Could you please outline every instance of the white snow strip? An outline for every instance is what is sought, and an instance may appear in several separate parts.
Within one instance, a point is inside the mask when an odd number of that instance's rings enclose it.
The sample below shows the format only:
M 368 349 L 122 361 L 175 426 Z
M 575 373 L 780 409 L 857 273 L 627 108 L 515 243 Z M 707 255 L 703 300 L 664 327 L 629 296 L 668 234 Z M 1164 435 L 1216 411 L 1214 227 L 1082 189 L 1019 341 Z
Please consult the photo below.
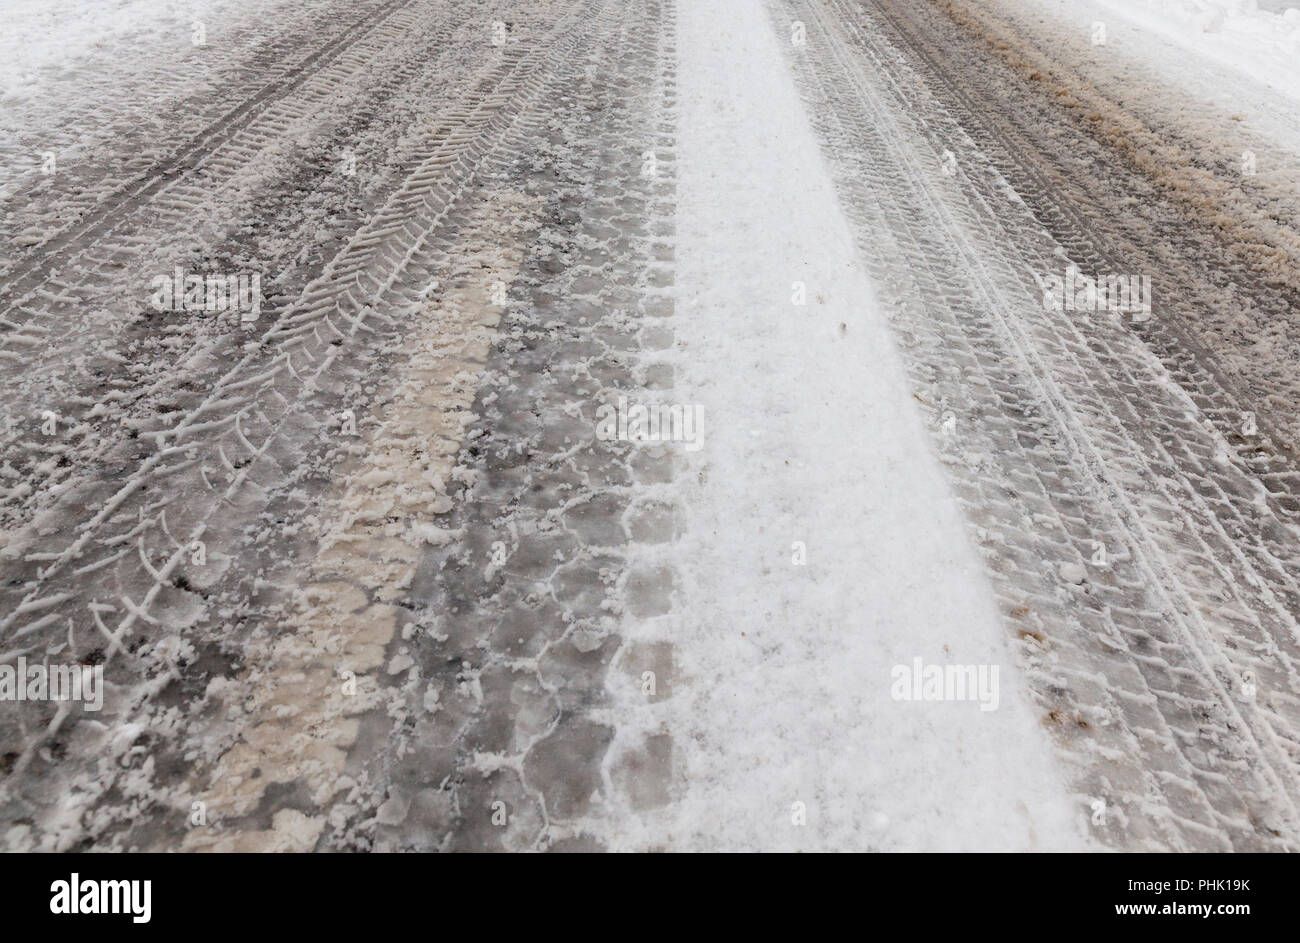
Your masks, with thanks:
M 688 531 L 679 547 L 681 635 L 674 640 L 684 686 L 674 697 L 672 729 L 682 795 L 669 809 L 672 847 L 775 850 L 862 849 L 902 850 L 1057 849 L 1085 847 L 1086 797 L 1070 797 L 1047 738 L 1030 711 L 993 598 L 933 454 L 881 311 L 877 307 L 762 0 L 716 0 L 679 6 L 678 292 L 679 396 L 704 408 L 703 449 L 681 452 L 689 466 Z M 891 670 L 918 658 L 926 665 L 997 666 L 999 684 L 996 710 L 982 710 L 979 701 L 904 701 L 891 698 Z M 807 284 L 807 306 L 792 305 L 792 282 Z M 793 564 L 794 542 L 806 544 L 807 565 Z

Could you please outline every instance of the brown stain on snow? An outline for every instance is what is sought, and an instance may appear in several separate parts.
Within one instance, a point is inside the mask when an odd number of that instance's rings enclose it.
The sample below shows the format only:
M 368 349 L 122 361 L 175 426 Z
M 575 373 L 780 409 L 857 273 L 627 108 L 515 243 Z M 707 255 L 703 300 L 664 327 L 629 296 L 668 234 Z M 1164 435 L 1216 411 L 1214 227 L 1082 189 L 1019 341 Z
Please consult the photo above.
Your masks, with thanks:
M 236 851 L 310 851 L 327 825 L 325 817 L 287 808 L 275 812 L 267 829 L 222 828 L 221 823 L 255 814 L 271 784 L 303 785 L 315 806 L 322 809 L 356 785 L 343 773 L 349 751 L 357 741 L 360 715 L 383 705 L 376 678 L 399 625 L 398 599 L 413 578 L 430 516 L 450 507 L 444 486 L 453 468 L 502 309 L 489 303 L 485 287 L 497 280 L 509 285 L 520 269 L 531 231 L 539 224 L 540 200 L 513 191 L 499 190 L 468 212 L 462 243 L 452 254 L 456 264 L 437 302 L 426 302 L 403 339 L 409 359 L 375 401 L 392 405 L 363 436 L 364 449 L 337 471 L 330 499 L 335 525 L 320 542 L 316 556 L 304 564 L 293 623 L 250 663 L 254 666 L 217 696 L 230 713 L 241 713 L 239 741 L 193 779 L 189 800 L 203 800 L 214 825 L 191 830 L 183 844 L 185 850 Z
M 1220 230 L 1227 251 L 1271 286 L 1285 287 L 1292 283 L 1300 255 L 1300 234 L 1264 211 L 1243 201 L 1239 187 L 1230 186 L 1196 164 L 1196 153 L 1164 138 L 1133 114 L 1101 92 L 1081 74 L 1052 59 L 986 9 L 953 0 L 942 0 L 939 4 L 955 23 L 996 51 L 1006 65 L 1069 112 L 1079 122 L 1088 127 L 1090 135 L 1123 158 L 1164 193 L 1181 204 L 1192 219 Z

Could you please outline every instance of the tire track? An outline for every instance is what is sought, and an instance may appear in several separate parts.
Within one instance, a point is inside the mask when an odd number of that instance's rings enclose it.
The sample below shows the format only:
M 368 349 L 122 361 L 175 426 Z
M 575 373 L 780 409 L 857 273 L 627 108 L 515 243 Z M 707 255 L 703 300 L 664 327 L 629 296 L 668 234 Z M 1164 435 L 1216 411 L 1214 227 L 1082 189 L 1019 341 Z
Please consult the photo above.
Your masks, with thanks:
M 165 159 L 106 196 L 95 208 L 68 227 L 41 243 L 32 264 L 26 270 L 11 274 L 0 295 L 0 317 L 7 316 L 21 300 L 12 300 L 17 295 L 26 295 L 43 280 L 48 271 L 70 263 L 70 249 L 84 249 L 88 241 L 101 237 L 125 215 L 176 182 L 250 124 L 273 103 L 292 93 L 318 72 L 332 64 L 353 45 L 377 29 L 397 11 L 409 5 L 412 0 L 391 0 L 360 18 L 275 80 L 221 115 Z
M 1050 271 L 1067 259 L 1015 202 L 999 176 L 985 173 L 987 141 L 977 140 L 930 99 L 894 46 L 862 25 L 858 6 L 812 3 L 796 5 L 789 16 L 810 21 L 809 41 L 819 56 L 795 53 L 860 230 L 864 254 L 898 308 L 897 322 L 923 403 L 935 412 L 940 442 L 998 584 L 1009 622 L 1022 639 L 1044 717 L 1080 771 L 1080 804 L 1104 803 L 1097 837 L 1128 846 L 1190 848 L 1284 846 L 1295 839 L 1294 772 L 1289 750 L 1295 723 L 1294 623 L 1231 534 L 1206 517 L 1206 501 L 1189 484 L 1215 450 L 1204 420 L 1187 420 L 1188 405 L 1123 325 L 1092 323 L 1086 331 L 1035 307 L 1025 271 Z M 1241 664 L 1269 672 L 1257 705 L 1240 702 Z M 1205 457 L 1174 459 L 1160 438 L 1171 427 Z M 962 175 L 947 185 L 940 168 L 944 148 L 958 151 Z M 1085 575 L 1075 590 L 1057 568 L 1067 563 Z M 1094 565 L 1095 541 L 1111 549 L 1106 567 Z M 1178 475 L 1184 493 L 1159 484 Z M 1189 571 L 1212 586 L 1185 582 Z M 1146 415 L 1133 415 L 1138 395 Z M 1226 594 L 1210 609 L 1212 592 Z M 943 220 L 939 231 L 921 221 Z
M 143 668 L 160 633 L 188 631 L 200 621 L 230 561 L 226 553 L 248 543 L 248 529 L 285 479 L 303 460 L 299 445 L 335 421 L 341 393 L 364 376 L 363 360 L 391 344 L 433 272 L 420 255 L 433 233 L 452 222 L 451 212 L 517 129 L 540 120 L 532 113 L 552 85 L 551 73 L 579 44 L 580 27 L 595 13 L 608 20 L 608 5 L 568 4 L 547 35 L 506 46 L 478 98 L 448 112 L 429 128 L 429 140 L 406 182 L 359 232 L 204 400 L 157 437 L 160 446 L 102 501 L 70 540 L 47 541 L 48 548 L 27 553 L 27 561 L 40 567 L 4 611 L 3 630 L 8 659 L 70 615 L 69 594 L 89 602 L 84 624 L 71 627 L 81 652 L 96 646 L 110 669 L 127 653 L 134 655 L 122 669 L 128 676 Z M 64 717 L 22 734 L 23 751 L 13 763 L 13 775 L 39 781 L 29 768 L 39 749 L 61 737 Z M 227 559 L 208 568 L 194 564 L 190 549 L 196 539 L 206 542 L 210 559 L 222 550 Z M 82 788 L 101 796 L 108 785 L 83 782 Z M 148 693 L 122 713 L 129 717 L 148 701 Z M 261 580 L 255 570 L 245 577 L 256 589 Z
M 148 209 L 156 232 L 184 232 L 183 221 L 203 217 L 202 205 L 215 205 L 223 181 L 235 180 L 240 170 L 257 162 L 274 143 L 289 140 L 292 128 L 344 84 L 343 75 L 365 67 L 365 59 L 351 55 L 360 48 L 370 56 L 401 48 L 394 40 L 412 31 L 420 12 L 409 8 L 409 0 L 392 0 L 375 18 L 366 17 L 311 55 L 279 81 L 270 84 L 208 125 L 169 160 L 149 169 L 68 228 L 43 243 L 26 269 L 10 274 L 0 294 L 0 357 L 29 367 L 34 351 L 44 360 L 67 355 L 62 340 L 68 337 L 51 322 L 78 319 L 82 299 L 90 289 L 84 276 L 107 268 L 111 278 L 120 282 L 127 260 L 155 244 L 144 232 L 123 229 L 132 217 Z M 314 80 L 318 90 L 295 106 L 290 96 L 307 91 Z M 75 286 L 67 280 L 74 265 L 84 273 Z M 29 375 L 25 370 L 8 377 L 7 387 Z M 111 238 L 117 241 L 101 249 L 101 243 Z M 177 190 L 170 204 L 162 201 Z
M 463 0 L 439 6 L 436 18 L 420 20 L 421 10 L 407 11 L 348 53 L 336 68 L 313 80 L 289 106 L 280 102 L 223 151 L 191 181 L 180 182 L 131 218 L 130 246 L 89 247 L 93 256 L 75 277 L 77 295 L 110 309 L 108 318 L 93 315 L 71 294 L 47 300 L 42 310 L 48 321 L 72 321 L 74 330 L 61 329 L 24 355 L 24 369 L 6 375 L 8 416 L 27 420 L 6 440 L 1 471 L 14 485 L 0 491 L 0 526 L 11 530 L 46 513 L 62 496 L 96 477 L 97 462 L 117 463 L 110 453 L 130 453 L 130 437 L 165 428 L 166 418 L 141 417 L 142 408 L 172 414 L 200 384 L 220 379 L 209 368 L 215 360 L 240 356 L 233 344 L 248 331 L 229 331 L 228 319 L 201 312 L 141 313 L 151 276 L 180 268 L 261 272 L 265 306 L 272 314 L 291 301 L 301 285 L 295 276 L 308 251 L 333 252 L 309 229 L 298 232 L 310 243 L 300 251 L 278 227 L 303 222 L 281 207 L 283 190 L 311 191 L 313 200 L 338 187 L 338 134 L 354 133 L 357 120 L 366 121 L 420 90 L 443 97 L 473 95 L 483 70 L 443 68 L 464 76 L 442 80 L 438 66 L 476 47 L 487 48 L 489 25 Z M 408 129 L 391 152 L 364 148 L 364 137 L 347 143 L 365 171 L 366 188 L 350 187 L 356 201 L 382 201 L 402 178 L 390 163 L 420 158 Z M 59 419 L 59 437 L 33 435 L 33 418 L 52 411 Z M 324 220 L 333 228 L 344 222 L 337 211 Z M 321 156 L 314 163 L 304 148 L 310 146 Z M 174 363 L 181 350 L 189 363 Z M 63 289 L 73 291 L 65 273 Z
M 541 162 L 513 186 L 545 196 L 544 227 L 512 289 L 506 324 L 491 352 L 453 479 L 455 500 L 444 526 L 451 539 L 424 554 L 410 590 L 412 629 L 388 649 L 389 663 L 407 666 L 371 741 L 359 743 L 350 765 L 367 775 L 325 845 L 393 850 L 586 850 L 628 841 L 627 821 L 668 801 L 673 742 L 640 707 L 665 698 L 673 685 L 672 644 L 656 633 L 655 619 L 672 579 L 659 558 L 676 520 L 666 485 L 673 473 L 671 456 L 595 441 L 596 407 L 619 392 L 633 397 L 663 396 L 673 377 L 654 353 L 672 344 L 667 262 L 671 254 L 672 132 L 671 7 L 650 3 L 622 12 L 604 35 L 592 31 L 585 83 L 569 68 L 577 94 L 553 107 L 550 133 L 532 142 Z M 638 175 L 647 144 L 656 156 L 656 176 Z M 660 685 L 650 698 L 640 690 L 645 670 L 655 670 Z M 584 144 L 572 153 L 564 146 L 580 129 Z
M 1143 340 L 1160 339 L 1153 347 L 1167 362 L 1179 388 L 1190 391 L 1191 405 L 1173 401 L 1163 411 L 1152 408 L 1167 397 L 1165 380 L 1141 362 L 1141 348 L 1136 364 L 1119 355 L 1125 341 L 1108 346 L 1103 332 L 1084 332 L 1078 338 L 1090 347 L 1079 377 L 1114 377 L 1114 389 L 1095 383 L 1097 400 L 1109 401 L 1114 425 L 1128 446 L 1117 454 L 1108 441 L 1097 459 L 1100 465 L 1121 467 L 1148 481 L 1175 483 L 1158 489 L 1159 499 L 1129 505 L 1129 527 L 1146 531 L 1145 521 L 1167 522 L 1169 508 L 1178 508 L 1188 520 L 1174 538 L 1147 530 L 1147 540 L 1165 544 L 1165 551 L 1173 560 L 1193 552 L 1201 586 L 1187 586 L 1180 607 L 1203 624 L 1206 651 L 1223 650 L 1232 666 L 1229 679 L 1266 677 L 1276 696 L 1276 713 L 1265 722 L 1263 740 L 1279 753 L 1279 786 L 1295 795 L 1298 788 L 1300 711 L 1294 696 L 1300 692 L 1296 646 L 1300 639 L 1300 589 L 1288 564 L 1294 560 L 1298 532 L 1285 499 L 1287 476 L 1258 476 L 1252 462 L 1237 458 L 1228 444 L 1245 442 L 1231 422 L 1245 413 L 1239 388 L 1224 382 L 1214 358 L 1183 326 L 1196 320 L 1180 300 L 1184 283 L 1195 277 L 1183 271 L 1154 269 L 1166 284 L 1153 321 L 1134 325 Z M 1097 225 L 1087 222 L 1063 189 L 1050 185 L 1035 167 L 1050 161 L 1025 147 L 1024 136 L 1013 138 L 996 130 L 978 140 L 984 150 L 999 155 L 999 170 L 1011 166 L 1021 171 L 1010 175 L 1018 192 L 1041 217 L 1054 218 L 1053 234 L 1063 242 L 1072 261 L 1092 266 L 1092 271 L 1130 271 L 1145 264 L 1140 249 L 1115 250 Z M 989 106 L 978 107 L 929 54 L 918 52 L 934 81 L 952 92 L 974 128 L 988 128 Z M 1148 455 L 1149 471 L 1133 467 L 1123 457 L 1135 454 Z M 1155 574 L 1152 586 L 1171 585 L 1167 579 Z M 1039 259 L 1038 271 L 1048 271 L 1051 260 Z M 1257 461 L 1266 448 L 1260 445 L 1249 458 Z M 1238 648 L 1253 650 L 1252 655 L 1234 655 Z M 1194 542 L 1187 541 L 1186 532 L 1199 535 Z M 907 42 L 920 42 L 914 32 Z M 899 28 L 896 15 L 888 20 Z

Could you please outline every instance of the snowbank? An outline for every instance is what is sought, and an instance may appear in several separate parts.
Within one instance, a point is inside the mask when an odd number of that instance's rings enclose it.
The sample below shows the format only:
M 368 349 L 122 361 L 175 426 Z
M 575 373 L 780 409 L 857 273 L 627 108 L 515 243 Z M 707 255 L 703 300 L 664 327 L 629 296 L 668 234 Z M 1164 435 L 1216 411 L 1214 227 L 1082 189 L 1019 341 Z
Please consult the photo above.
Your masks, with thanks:
M 1289 95 L 1300 98 L 1300 8 L 1281 8 L 1281 3 L 1265 4 L 1279 7 L 1278 11 L 1261 9 L 1258 0 L 1098 0 L 1102 5 L 1142 28 L 1160 34 L 1221 63 L 1231 66 Z

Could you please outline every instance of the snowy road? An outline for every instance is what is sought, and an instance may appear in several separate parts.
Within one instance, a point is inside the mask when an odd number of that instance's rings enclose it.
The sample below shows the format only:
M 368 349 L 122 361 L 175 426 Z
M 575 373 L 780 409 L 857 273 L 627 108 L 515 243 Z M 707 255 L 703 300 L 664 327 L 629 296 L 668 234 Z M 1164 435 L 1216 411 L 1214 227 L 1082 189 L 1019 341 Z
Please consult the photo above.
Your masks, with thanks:
M 143 3 L 106 4 L 15 4 L 0 97 L 0 385 L 0 847 L 11 850 L 1295 850 L 1300 842 L 1300 251 L 1300 148 L 1287 43 L 1300 44 L 1300 13 L 1154 26 L 1148 5 L 1048 0 L 625 0 Z M 83 666 L 102 697 L 54 698 L 18 667 Z

